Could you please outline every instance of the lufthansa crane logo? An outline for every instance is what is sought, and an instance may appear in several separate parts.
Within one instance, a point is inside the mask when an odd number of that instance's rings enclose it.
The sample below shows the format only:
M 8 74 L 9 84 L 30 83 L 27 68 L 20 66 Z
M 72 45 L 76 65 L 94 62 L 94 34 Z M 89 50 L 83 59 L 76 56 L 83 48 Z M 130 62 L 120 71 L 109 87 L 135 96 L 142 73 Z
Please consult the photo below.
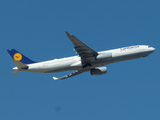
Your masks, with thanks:
M 18 60 L 18 61 L 22 60 L 22 55 L 19 53 L 15 53 L 13 57 L 15 59 L 13 60 Z

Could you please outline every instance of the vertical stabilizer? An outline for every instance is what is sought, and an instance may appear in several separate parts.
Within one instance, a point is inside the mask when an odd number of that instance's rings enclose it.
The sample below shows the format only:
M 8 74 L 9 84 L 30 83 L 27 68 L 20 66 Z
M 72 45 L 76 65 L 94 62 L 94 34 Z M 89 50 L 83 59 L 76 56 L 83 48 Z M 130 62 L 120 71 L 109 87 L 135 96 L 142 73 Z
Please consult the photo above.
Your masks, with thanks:
M 10 49 L 8 50 L 7 50 L 9 54 L 10 54 L 13 59 L 13 60 L 22 62 L 24 64 L 28 64 L 37 63 L 28 58 L 27 57 L 16 50 L 14 49 Z

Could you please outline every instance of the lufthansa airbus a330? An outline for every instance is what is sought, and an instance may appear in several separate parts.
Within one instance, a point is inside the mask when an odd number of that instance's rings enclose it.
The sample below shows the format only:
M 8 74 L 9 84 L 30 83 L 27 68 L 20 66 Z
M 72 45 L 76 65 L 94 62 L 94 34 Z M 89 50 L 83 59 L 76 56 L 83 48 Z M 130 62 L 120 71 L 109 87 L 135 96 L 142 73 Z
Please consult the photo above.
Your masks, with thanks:
M 88 46 L 78 39 L 73 35 L 67 32 L 66 33 L 67 35 L 73 44 L 78 56 L 74 56 L 60 59 L 55 59 L 47 61 L 40 62 L 36 62 L 28 58 L 21 53 L 15 50 L 16 49 L 11 49 L 7 50 L 13 59 L 14 64 L 17 66 L 12 69 L 15 70 L 12 74 L 12 75 L 22 71 L 32 72 L 43 73 L 52 73 L 66 71 L 70 70 L 74 70 L 75 71 L 67 75 L 59 78 L 53 77 L 54 80 L 60 80 L 80 74 L 84 72 L 90 71 L 91 76 L 92 75 L 101 75 L 107 73 L 107 67 L 101 67 L 103 66 L 112 63 L 117 62 L 134 59 L 138 58 L 145 57 L 154 52 L 155 48 L 152 47 L 147 45 L 139 45 L 126 47 L 115 49 L 97 52 Z

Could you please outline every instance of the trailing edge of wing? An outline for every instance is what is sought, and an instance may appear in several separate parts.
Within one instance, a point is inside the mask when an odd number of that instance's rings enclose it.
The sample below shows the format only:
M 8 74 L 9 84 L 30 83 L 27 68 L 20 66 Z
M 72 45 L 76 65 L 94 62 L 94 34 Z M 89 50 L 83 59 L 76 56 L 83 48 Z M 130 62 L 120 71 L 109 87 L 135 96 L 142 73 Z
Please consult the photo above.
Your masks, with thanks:
M 77 71 L 72 72 L 74 73 L 70 73 L 70 74 L 59 78 L 55 77 L 52 78 L 55 80 L 60 80 L 68 78 L 82 73 L 83 72 L 85 71 L 81 71 L 77 70 Z

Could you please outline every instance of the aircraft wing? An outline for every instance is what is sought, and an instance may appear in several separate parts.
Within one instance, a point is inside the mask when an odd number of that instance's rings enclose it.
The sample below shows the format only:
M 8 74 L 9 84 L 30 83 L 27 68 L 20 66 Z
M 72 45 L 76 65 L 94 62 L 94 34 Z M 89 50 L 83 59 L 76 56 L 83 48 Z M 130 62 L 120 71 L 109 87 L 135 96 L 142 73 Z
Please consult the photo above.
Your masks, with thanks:
M 71 41 L 74 45 L 74 48 L 77 52 L 81 58 L 82 60 L 82 64 L 84 65 L 90 62 L 96 61 L 95 60 L 95 56 L 99 55 L 98 54 L 98 53 L 89 47 L 73 35 L 69 34 L 71 33 L 66 32 L 67 35 Z
M 77 70 L 72 73 L 70 73 L 70 74 L 59 78 L 55 77 L 52 78 L 55 80 L 60 80 L 68 78 L 82 73 L 83 72 L 85 72 L 81 70 Z

